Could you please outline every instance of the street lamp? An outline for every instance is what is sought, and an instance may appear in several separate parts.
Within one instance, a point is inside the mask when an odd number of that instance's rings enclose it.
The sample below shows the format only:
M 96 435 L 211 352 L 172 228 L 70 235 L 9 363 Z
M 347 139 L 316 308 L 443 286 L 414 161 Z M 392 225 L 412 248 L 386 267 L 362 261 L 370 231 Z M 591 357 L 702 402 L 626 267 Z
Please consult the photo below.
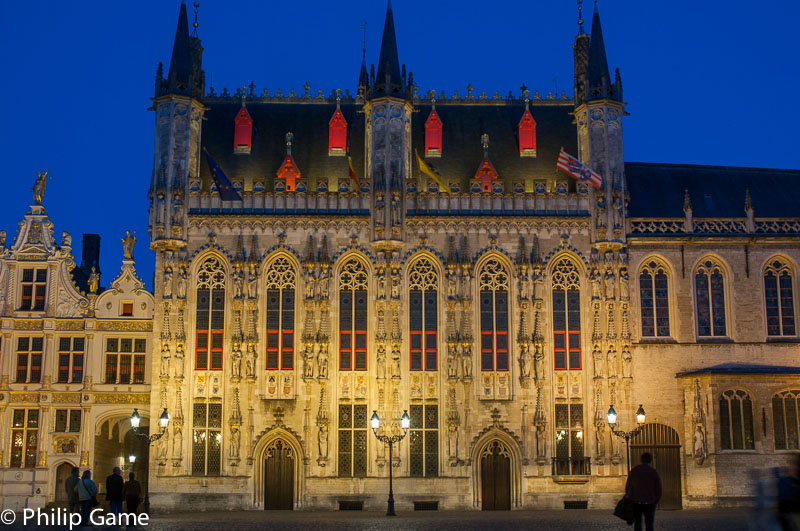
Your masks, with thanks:
M 631 468 L 630 461 L 630 439 L 640 433 L 645 423 L 646 417 L 642 404 L 641 403 L 635 414 L 636 418 L 637 427 L 629 432 L 614 429 L 617 423 L 617 413 L 612 404 L 607 413 L 607 420 L 613 434 L 625 440 L 626 446 L 626 452 L 628 472 Z
M 403 432 L 402 434 L 387 435 L 383 434 L 378 434 L 378 430 L 381 422 L 376 410 L 373 410 L 373 414 L 370 421 L 373 432 L 377 439 L 389 446 L 389 492 L 387 512 L 386 516 L 396 516 L 394 505 L 393 489 L 392 478 L 393 480 L 392 469 L 392 452 L 394 444 L 401 441 L 406 435 L 410 426 L 410 417 L 405 409 L 401 419 L 401 425 Z
M 159 424 L 161 428 L 161 432 L 152 434 L 140 432 L 139 429 L 141 418 L 136 407 L 130 418 L 131 427 L 135 435 L 147 440 L 149 445 L 163 437 L 166 432 L 170 417 L 165 407 L 159 419 Z M 149 474 L 148 477 L 147 488 L 145 492 L 144 503 L 144 512 L 149 515 Z M 136 456 L 132 454 L 128 457 L 131 464 L 135 463 Z

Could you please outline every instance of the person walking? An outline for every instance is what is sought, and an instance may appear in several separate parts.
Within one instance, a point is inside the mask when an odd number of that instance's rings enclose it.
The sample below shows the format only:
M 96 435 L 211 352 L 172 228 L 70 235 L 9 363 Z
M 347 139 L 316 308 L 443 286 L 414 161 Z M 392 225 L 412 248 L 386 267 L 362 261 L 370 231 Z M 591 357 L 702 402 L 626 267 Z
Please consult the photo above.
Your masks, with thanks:
M 642 515 L 644 518 L 646 531 L 653 531 L 656 506 L 660 499 L 662 494 L 661 480 L 657 472 L 652 466 L 652 455 L 644 452 L 641 456 L 641 463 L 633 468 L 629 473 L 625 489 L 626 495 L 634 504 L 634 531 L 642 531 Z
M 75 513 L 80 511 L 80 503 L 75 488 L 80 479 L 80 469 L 77 467 L 73 467 L 71 475 L 66 479 L 65 484 L 68 500 L 68 509 L 70 514 Z
M 120 515 L 122 512 L 122 507 L 124 483 L 122 476 L 121 469 L 118 467 L 114 467 L 112 474 L 107 477 L 106 482 L 106 498 L 110 503 L 110 512 L 116 515 Z
M 96 505 L 96 499 L 95 497 L 98 491 L 96 484 L 91 478 L 91 473 L 88 469 L 83 472 L 82 477 L 77 483 L 75 488 L 81 507 L 81 525 L 89 525 L 90 523 L 89 518 L 92 507 Z
M 135 480 L 135 476 L 134 472 L 130 472 L 128 481 L 124 484 L 123 495 L 126 501 L 127 512 L 133 514 L 138 514 L 138 506 L 140 502 L 141 488 L 139 482 Z

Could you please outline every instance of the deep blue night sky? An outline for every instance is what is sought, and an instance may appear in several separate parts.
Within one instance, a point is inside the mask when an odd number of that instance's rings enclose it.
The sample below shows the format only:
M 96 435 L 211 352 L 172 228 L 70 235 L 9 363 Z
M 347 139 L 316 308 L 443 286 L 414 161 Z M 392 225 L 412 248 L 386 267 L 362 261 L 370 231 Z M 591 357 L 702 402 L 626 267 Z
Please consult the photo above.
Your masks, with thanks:
M 147 247 L 147 194 L 152 168 L 154 119 L 149 107 L 158 60 L 168 67 L 180 0 L 142 0 L 135 2 L 46 2 L 5 2 L 0 20 L 0 93 L 5 115 L 0 148 L 4 186 L 0 228 L 8 231 L 10 244 L 29 203 L 36 172 L 48 167 L 52 176 L 44 201 L 58 237 L 63 229 L 73 234 L 76 260 L 80 261 L 81 232 L 102 234 L 102 284 L 107 286 L 118 271 L 122 253 L 119 240 L 129 228 L 139 236 L 136 254 L 140 275 L 151 285 L 154 257 Z M 794 3 L 765 0 L 755 5 L 739 0 L 723 3 L 679 0 L 667 3 L 601 0 L 600 7 L 610 67 L 620 66 L 629 116 L 625 123 L 625 160 L 787 168 L 800 168 L 795 104 L 800 78 L 792 25 L 800 13 Z M 431 89 L 464 92 L 470 83 L 479 91 L 518 94 L 522 83 L 544 95 L 555 87 L 572 95 L 572 44 L 577 31 L 577 4 L 572 0 L 483 2 L 468 0 L 394 1 L 400 58 L 414 74 L 422 95 Z M 296 89 L 309 82 L 312 93 L 348 88 L 355 93 L 363 37 L 358 25 L 368 20 L 367 61 L 377 61 L 386 4 L 376 0 L 282 2 L 201 0 L 199 35 L 205 48 L 203 68 L 217 92 L 255 82 L 257 92 Z M 584 15 L 588 33 L 593 2 L 588 0 Z

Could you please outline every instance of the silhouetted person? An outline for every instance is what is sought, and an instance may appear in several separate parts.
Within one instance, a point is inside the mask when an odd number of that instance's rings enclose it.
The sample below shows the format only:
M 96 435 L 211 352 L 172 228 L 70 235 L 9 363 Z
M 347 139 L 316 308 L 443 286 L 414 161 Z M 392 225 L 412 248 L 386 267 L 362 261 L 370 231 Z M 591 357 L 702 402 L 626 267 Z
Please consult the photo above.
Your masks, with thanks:
M 642 453 L 641 458 L 641 463 L 633 468 L 629 473 L 626 485 L 626 495 L 634 504 L 634 531 L 642 531 L 642 516 L 644 516 L 646 531 L 653 531 L 655 510 L 662 494 L 662 488 L 659 476 L 655 469 L 651 466 L 653 456 L 649 453 Z
M 96 500 L 95 497 L 98 491 L 96 484 L 91 478 L 91 473 L 88 469 L 83 472 L 82 477 L 77 483 L 75 488 L 81 507 L 81 525 L 89 525 L 90 523 L 89 519 L 91 510 L 94 505 Z
M 117 515 L 122 514 L 122 507 L 123 495 L 124 481 L 121 474 L 121 469 L 116 466 L 106 480 L 106 498 L 110 503 L 110 512 Z
M 65 480 L 65 486 L 68 497 L 68 507 L 69 513 L 80 512 L 80 504 L 77 493 L 75 489 L 77 484 L 80 480 L 80 471 L 78 467 L 73 467 L 71 475 Z
M 800 485 L 798 482 L 798 478 L 789 474 L 784 475 L 779 468 L 775 468 L 774 472 L 777 484 L 778 502 L 778 521 L 783 531 L 796 531 L 797 527 L 794 522 L 793 513 L 797 511 L 798 501 L 798 497 L 800 494 Z
M 134 472 L 130 472 L 128 481 L 124 484 L 123 495 L 126 501 L 127 508 L 127 512 L 133 514 L 137 514 L 141 493 L 141 487 L 138 481 L 136 481 Z

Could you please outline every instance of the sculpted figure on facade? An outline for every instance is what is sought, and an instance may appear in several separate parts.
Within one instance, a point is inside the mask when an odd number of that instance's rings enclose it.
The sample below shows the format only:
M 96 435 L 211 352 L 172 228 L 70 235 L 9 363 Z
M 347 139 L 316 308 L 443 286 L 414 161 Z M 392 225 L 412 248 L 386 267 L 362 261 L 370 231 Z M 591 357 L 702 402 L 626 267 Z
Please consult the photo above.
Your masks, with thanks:
M 306 343 L 304 346 L 304 352 L 303 356 L 304 360 L 304 378 L 313 378 L 315 357 L 314 352 L 314 343 Z
M 44 174 L 37 172 L 37 177 L 34 185 L 32 189 L 33 195 L 34 205 L 41 205 L 46 188 L 47 184 L 48 170 L 45 170 Z
M 171 267 L 167 267 L 165 266 L 163 274 L 163 287 L 162 294 L 163 298 L 172 298 L 173 280 L 173 271 Z
M 255 365 L 257 356 L 254 344 L 249 344 L 247 348 L 247 354 L 245 363 L 246 365 L 246 378 L 255 378 Z
M 244 281 L 244 273 L 240 264 L 235 265 L 232 273 L 233 285 L 233 293 L 234 299 L 241 299 L 243 295 Z
M 185 354 L 183 344 L 179 343 L 176 348 L 175 359 L 175 378 L 184 378 L 184 370 Z
M 615 346 L 611 345 L 608 350 L 607 357 L 607 369 L 609 378 L 613 378 L 617 376 L 617 352 Z
M 629 344 L 628 345 L 623 346 L 621 357 L 622 359 L 622 374 L 623 378 L 629 379 L 633 376 L 631 374 L 632 366 L 632 356 Z
M 324 300 L 328 299 L 329 293 L 330 267 L 326 264 L 322 264 L 319 271 L 318 287 L 319 293 L 319 298 Z
M 458 377 L 458 348 L 456 344 L 448 344 L 448 378 L 454 379 Z
M 90 275 L 88 281 L 88 285 L 90 293 L 95 294 L 99 291 L 99 287 L 100 275 L 96 271 L 95 267 L 92 267 Z
M 322 460 L 327 460 L 329 452 L 329 434 L 328 427 L 327 423 L 320 423 L 318 430 L 318 446 L 319 458 Z
M 541 422 L 535 424 L 536 430 L 536 443 L 537 459 L 537 463 L 544 463 L 546 459 L 547 451 L 547 447 L 546 424 Z
M 605 284 L 605 296 L 607 300 L 614 299 L 615 293 L 614 284 L 615 286 L 615 276 L 613 270 L 608 269 L 605 274 L 604 280 Z
M 596 439 L 596 457 L 601 460 L 606 454 L 606 446 L 605 441 L 606 437 L 605 428 L 605 422 L 597 422 L 596 425 L 595 437 Z
M 177 294 L 178 299 L 185 299 L 187 294 L 188 278 L 188 268 L 186 262 L 181 262 L 178 267 L 177 284 L 176 288 Z
M 239 426 L 234 424 L 235 425 L 231 425 L 231 442 L 230 446 L 229 453 L 231 459 L 238 459 L 240 454 L 241 434 Z
M 462 346 L 462 352 L 461 356 L 462 366 L 462 373 L 464 378 L 471 378 L 472 374 L 472 355 L 471 350 L 472 346 L 468 343 L 464 343 Z
M 602 292 L 601 275 L 599 270 L 596 266 L 592 271 L 591 276 L 592 300 L 598 300 L 602 298 Z
M 400 368 L 401 356 L 400 347 L 398 344 L 394 344 L 392 348 L 391 357 L 391 378 L 400 378 Z
M 533 355 L 530 351 L 529 345 L 525 342 L 520 344 L 520 352 L 519 359 L 520 363 L 521 379 L 528 379 L 531 377 L 531 373 L 533 362 Z
M 458 461 L 458 454 L 459 432 L 457 423 L 452 422 L 448 424 L 448 455 L 451 466 L 454 466 Z
M 183 442 L 182 429 L 182 425 L 178 423 L 174 423 L 173 430 L 174 437 L 173 438 L 173 451 L 172 449 L 173 461 L 179 463 L 182 459 Z
M 240 344 L 238 343 L 234 343 L 232 353 L 232 369 L 231 374 L 232 378 L 241 378 L 242 359 L 243 357 Z
M 619 282 L 620 286 L 620 300 L 625 301 L 629 300 L 629 278 L 628 271 L 626 267 L 622 267 L 619 272 L 620 278 Z
M 167 343 L 163 343 L 161 351 L 161 360 L 160 373 L 161 377 L 169 377 L 169 364 L 171 355 L 169 346 Z
M 319 344 L 319 349 L 317 357 L 318 377 L 322 379 L 328 379 L 328 344 L 326 340 Z
M 534 346 L 534 352 L 533 359 L 535 375 L 537 382 L 540 382 L 546 379 L 544 364 L 544 359 L 543 346 L 537 342 Z
M 386 379 L 386 348 L 384 344 L 380 343 L 377 346 L 377 354 L 376 358 L 377 366 L 377 373 L 376 375 L 377 379 Z
M 593 368 L 594 378 L 603 378 L 605 373 L 603 363 L 604 365 L 604 357 L 599 344 L 597 346 L 596 344 L 592 353 L 593 363 Z

